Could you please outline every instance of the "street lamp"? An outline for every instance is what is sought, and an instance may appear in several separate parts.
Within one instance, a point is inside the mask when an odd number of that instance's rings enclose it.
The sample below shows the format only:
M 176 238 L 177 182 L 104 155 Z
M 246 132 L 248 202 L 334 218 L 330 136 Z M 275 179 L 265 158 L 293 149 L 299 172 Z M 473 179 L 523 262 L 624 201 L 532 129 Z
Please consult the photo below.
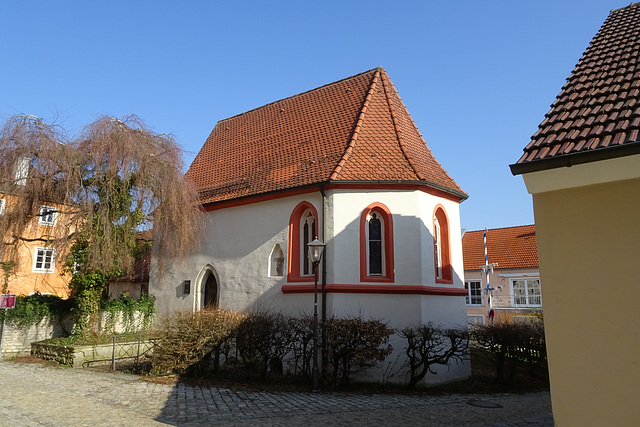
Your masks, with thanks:
M 317 296 L 318 274 L 318 266 L 323 254 L 325 244 L 316 238 L 311 242 L 307 244 L 309 257 L 313 264 L 314 276 L 314 323 L 313 330 L 314 334 L 313 343 L 313 356 L 312 379 L 312 392 L 316 393 L 320 392 L 320 381 L 318 365 L 318 323 Z

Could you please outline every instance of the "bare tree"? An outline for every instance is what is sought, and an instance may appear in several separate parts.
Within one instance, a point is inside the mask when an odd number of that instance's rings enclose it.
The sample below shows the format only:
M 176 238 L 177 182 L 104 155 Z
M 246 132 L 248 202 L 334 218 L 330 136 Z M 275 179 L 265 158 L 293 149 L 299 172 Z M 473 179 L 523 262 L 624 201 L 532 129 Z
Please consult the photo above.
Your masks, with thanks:
M 4 214 L 0 218 L 0 231 L 5 237 L 5 246 L 15 246 L 27 238 L 27 229 L 44 205 L 53 205 L 65 219 L 50 231 L 54 234 L 35 237 L 53 245 L 64 245 L 75 241 L 81 233 L 91 244 L 83 268 L 109 270 L 115 268 L 126 270 L 134 263 L 129 249 L 141 230 L 153 227 L 154 241 L 166 255 L 175 256 L 186 255 L 197 236 L 199 209 L 196 190 L 182 176 L 182 153 L 172 136 L 153 133 L 135 116 L 129 116 L 121 120 L 103 116 L 87 127 L 80 137 L 70 141 L 60 128 L 45 123 L 35 116 L 14 116 L 6 122 L 0 135 L 0 190 L 8 200 Z
M 134 262 L 140 231 L 153 228 L 154 245 L 166 256 L 183 257 L 197 240 L 200 211 L 196 190 L 183 176 L 182 152 L 172 136 L 151 132 L 137 116 L 127 116 L 121 120 L 102 116 L 86 127 L 80 137 L 70 140 L 60 127 L 48 124 L 33 116 L 14 116 L 6 122 L 0 134 L 0 192 L 5 199 L 4 215 L 0 215 L 0 232 L 4 237 L 4 260 L 19 261 L 18 253 L 20 245 L 29 240 L 37 240 L 49 247 L 65 249 L 55 252 L 60 256 L 74 246 L 78 270 L 85 273 L 100 271 L 107 275 L 129 271 Z M 58 216 L 57 225 L 45 231 L 49 234 L 34 233 L 35 217 L 51 214 L 52 209 Z

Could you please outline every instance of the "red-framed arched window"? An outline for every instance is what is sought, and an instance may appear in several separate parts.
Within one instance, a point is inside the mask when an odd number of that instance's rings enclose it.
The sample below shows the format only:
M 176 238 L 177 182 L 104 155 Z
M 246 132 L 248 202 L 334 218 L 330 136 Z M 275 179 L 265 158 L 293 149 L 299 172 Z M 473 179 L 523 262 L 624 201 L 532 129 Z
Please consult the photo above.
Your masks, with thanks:
M 395 277 L 394 260 L 393 229 L 393 223 L 391 211 L 385 205 L 376 202 L 371 204 L 364 209 L 361 215 L 360 222 L 360 280 L 363 282 L 393 282 Z
M 314 280 L 312 264 L 308 257 L 308 251 L 306 245 L 318 236 L 318 216 L 316 208 L 309 202 L 303 201 L 294 208 L 289 221 L 289 230 L 287 278 L 288 282 L 302 282 Z
M 449 220 L 443 205 L 437 205 L 434 211 L 433 218 L 434 261 L 436 283 L 453 283 L 453 274 L 451 262 Z

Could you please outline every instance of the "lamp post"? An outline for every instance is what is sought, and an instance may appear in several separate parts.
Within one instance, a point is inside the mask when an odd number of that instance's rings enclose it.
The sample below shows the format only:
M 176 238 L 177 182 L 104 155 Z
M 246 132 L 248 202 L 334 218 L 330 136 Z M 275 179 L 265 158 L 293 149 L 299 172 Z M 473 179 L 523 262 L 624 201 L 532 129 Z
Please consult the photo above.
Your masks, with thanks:
M 318 365 L 318 306 L 317 302 L 318 266 L 323 254 L 325 244 L 316 238 L 311 242 L 307 244 L 309 257 L 313 264 L 314 274 L 314 321 L 313 330 L 314 334 L 313 343 L 313 355 L 312 378 L 312 392 L 316 393 L 320 392 L 320 381 Z

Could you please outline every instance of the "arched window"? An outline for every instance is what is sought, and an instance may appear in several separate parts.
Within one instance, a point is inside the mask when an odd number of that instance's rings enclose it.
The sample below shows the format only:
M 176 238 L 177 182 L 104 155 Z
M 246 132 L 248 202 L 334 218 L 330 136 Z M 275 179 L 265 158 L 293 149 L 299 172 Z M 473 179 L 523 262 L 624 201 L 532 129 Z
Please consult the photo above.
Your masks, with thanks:
M 301 220 L 301 235 L 302 239 L 301 241 L 302 275 L 309 275 L 313 273 L 312 268 L 313 268 L 312 263 L 309 257 L 309 253 L 307 249 L 307 244 L 314 240 L 317 235 L 316 230 L 316 224 L 315 217 L 309 208 L 303 214 Z
M 380 203 L 374 203 L 366 207 L 361 216 L 360 227 L 360 271 L 361 281 L 366 282 L 394 282 L 394 259 L 392 215 L 387 207 Z
M 314 280 L 312 264 L 308 255 L 307 244 L 314 240 L 318 235 L 318 216 L 317 211 L 311 203 L 305 201 L 298 204 L 291 214 L 289 225 L 289 241 L 287 281 L 291 282 L 310 281 Z
M 444 208 L 439 204 L 434 211 L 433 220 L 434 257 L 434 263 L 436 283 L 453 283 L 450 248 L 449 227 L 449 222 Z

